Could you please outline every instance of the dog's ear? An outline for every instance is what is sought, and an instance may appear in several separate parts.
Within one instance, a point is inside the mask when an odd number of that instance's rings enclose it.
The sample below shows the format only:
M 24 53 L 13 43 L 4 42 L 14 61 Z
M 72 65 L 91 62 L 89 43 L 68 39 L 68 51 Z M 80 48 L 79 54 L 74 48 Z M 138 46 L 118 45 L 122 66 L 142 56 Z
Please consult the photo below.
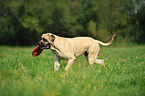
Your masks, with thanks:
M 55 38 L 55 36 L 51 34 L 50 36 L 49 34 L 49 42 L 52 43 L 54 42 Z

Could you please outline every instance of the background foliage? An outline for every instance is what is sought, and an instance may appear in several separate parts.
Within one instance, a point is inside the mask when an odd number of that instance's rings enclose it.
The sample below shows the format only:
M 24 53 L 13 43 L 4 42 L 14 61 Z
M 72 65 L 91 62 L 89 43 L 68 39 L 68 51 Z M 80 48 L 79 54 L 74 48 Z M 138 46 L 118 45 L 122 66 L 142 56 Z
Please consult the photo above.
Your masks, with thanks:
M 123 40 L 140 43 L 145 43 L 145 13 L 145 0 L 0 0 L 0 45 L 29 45 L 36 44 L 39 40 L 42 34 L 47 32 L 51 32 L 60 36 L 72 37 L 77 36 L 90 36 L 96 39 L 99 39 L 107 42 L 112 34 L 117 33 L 119 41 Z

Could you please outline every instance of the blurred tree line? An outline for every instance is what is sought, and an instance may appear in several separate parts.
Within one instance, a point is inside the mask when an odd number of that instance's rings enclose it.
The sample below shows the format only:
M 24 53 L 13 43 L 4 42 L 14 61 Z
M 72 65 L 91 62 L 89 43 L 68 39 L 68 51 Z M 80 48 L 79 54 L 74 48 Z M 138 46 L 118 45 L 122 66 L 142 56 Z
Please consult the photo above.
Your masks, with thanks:
M 107 42 L 112 34 L 117 33 L 119 40 L 128 40 L 134 42 L 141 43 L 145 43 L 145 0 L 0 0 L 0 45 L 29 45 L 36 44 L 40 38 L 43 33 L 50 32 L 56 34 L 60 36 L 68 37 L 83 36 L 90 36 L 96 39 L 99 39 Z

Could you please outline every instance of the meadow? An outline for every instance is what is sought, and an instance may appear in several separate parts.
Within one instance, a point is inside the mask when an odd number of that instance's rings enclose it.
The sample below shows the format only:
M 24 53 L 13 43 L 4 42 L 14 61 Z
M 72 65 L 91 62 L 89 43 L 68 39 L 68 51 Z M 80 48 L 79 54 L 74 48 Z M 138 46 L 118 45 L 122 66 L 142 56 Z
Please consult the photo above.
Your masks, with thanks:
M 58 71 L 56 72 L 53 71 L 54 67 L 54 63 L 52 54 L 50 50 L 44 50 L 40 56 L 36 57 L 32 57 L 32 51 L 35 46 L 29 47 L 17 47 L 1 46 L 0 49 L 0 96 L 125 96 L 145 96 L 145 45 L 138 45 L 134 46 L 117 46 L 101 47 L 98 57 L 100 59 L 104 59 L 106 65 L 104 66 L 97 64 L 91 67 L 88 62 L 83 55 L 77 58 L 74 63 L 70 68 L 69 71 L 65 72 L 64 69 L 68 61 L 61 61 L 61 65 Z

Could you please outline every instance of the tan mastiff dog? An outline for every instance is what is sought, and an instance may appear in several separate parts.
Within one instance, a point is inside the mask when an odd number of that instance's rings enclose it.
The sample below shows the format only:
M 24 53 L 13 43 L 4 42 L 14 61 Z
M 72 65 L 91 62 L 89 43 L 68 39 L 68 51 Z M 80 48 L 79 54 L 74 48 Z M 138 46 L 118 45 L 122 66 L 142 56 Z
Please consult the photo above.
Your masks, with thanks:
M 100 44 L 104 46 L 107 46 L 111 44 L 114 39 L 114 38 L 116 35 L 114 34 L 110 42 L 108 43 L 104 43 L 102 42 L 89 37 L 82 37 L 68 38 L 60 37 L 51 33 L 46 33 L 48 34 L 43 34 L 41 38 L 43 39 L 37 44 L 40 46 L 40 49 L 51 49 L 54 57 L 54 71 L 58 70 L 60 65 L 59 61 L 62 59 L 67 59 L 68 61 L 68 63 L 65 69 L 65 71 L 67 71 L 73 63 L 76 58 L 77 57 L 84 53 L 86 57 L 86 59 L 90 62 L 88 63 L 92 66 L 95 62 L 96 63 L 104 65 L 104 60 L 97 59 L 97 56 L 100 48 L 99 45 Z

